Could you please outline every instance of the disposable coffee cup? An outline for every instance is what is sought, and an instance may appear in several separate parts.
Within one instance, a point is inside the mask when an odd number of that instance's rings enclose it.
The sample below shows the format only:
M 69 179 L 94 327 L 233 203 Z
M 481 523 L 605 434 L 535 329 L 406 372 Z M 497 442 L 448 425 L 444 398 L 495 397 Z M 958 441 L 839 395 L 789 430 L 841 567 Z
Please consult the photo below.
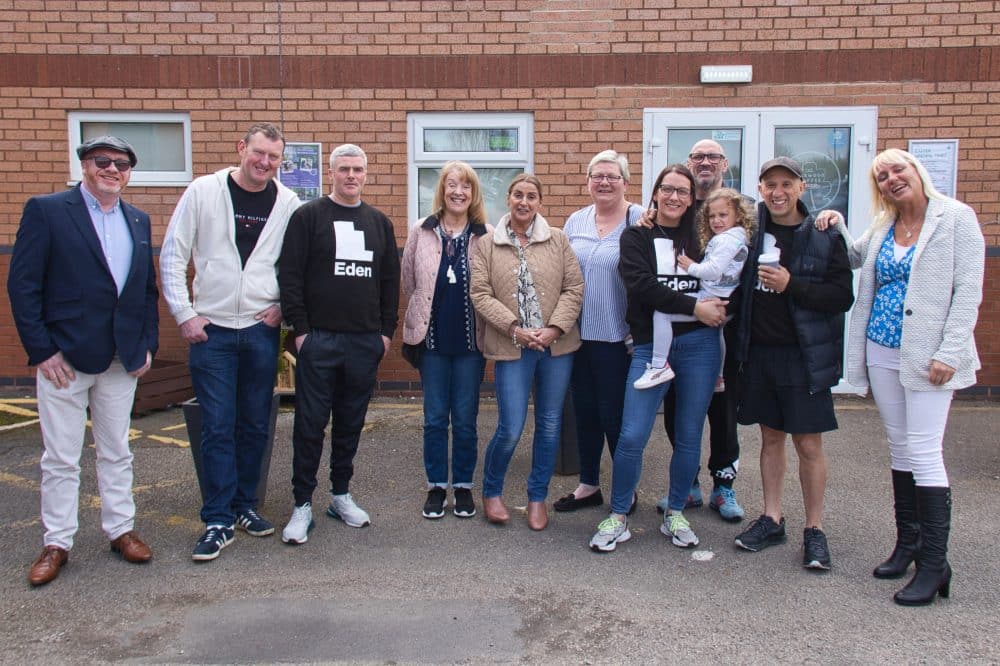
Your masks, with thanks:
M 780 252 L 781 251 L 775 250 L 774 251 L 763 253 L 759 256 L 759 266 L 766 266 L 774 268 L 779 268 Z

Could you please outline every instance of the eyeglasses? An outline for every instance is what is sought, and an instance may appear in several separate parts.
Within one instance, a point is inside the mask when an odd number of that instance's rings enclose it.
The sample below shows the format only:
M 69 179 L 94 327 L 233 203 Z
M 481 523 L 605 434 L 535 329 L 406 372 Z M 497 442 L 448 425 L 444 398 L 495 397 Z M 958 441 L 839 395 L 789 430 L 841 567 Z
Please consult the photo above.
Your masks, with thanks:
M 589 174 L 589 179 L 594 182 L 599 182 L 606 181 L 610 183 L 617 183 L 623 180 L 623 177 L 618 175 L 600 174 Z
M 689 155 L 689 159 L 694 163 L 700 163 L 706 160 L 711 164 L 717 164 L 725 159 L 725 155 L 716 153 L 693 153 Z
M 676 193 L 681 198 L 685 198 L 691 195 L 691 190 L 687 188 L 679 188 L 669 185 L 660 185 L 659 190 L 662 194 L 668 197 Z
M 132 166 L 130 160 L 124 159 L 114 160 L 106 156 L 91 156 L 84 159 L 92 160 L 97 168 L 102 169 L 106 169 L 113 163 L 119 172 L 127 172 Z

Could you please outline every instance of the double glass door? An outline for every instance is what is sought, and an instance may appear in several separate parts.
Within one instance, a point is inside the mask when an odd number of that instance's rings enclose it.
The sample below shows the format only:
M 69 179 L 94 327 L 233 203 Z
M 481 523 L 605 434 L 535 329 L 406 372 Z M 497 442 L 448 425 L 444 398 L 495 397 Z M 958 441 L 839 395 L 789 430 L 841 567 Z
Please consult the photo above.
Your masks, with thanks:
M 653 183 L 661 168 L 669 164 L 685 162 L 692 146 L 699 140 L 713 139 L 723 147 L 729 162 L 729 170 L 724 176 L 724 184 L 758 200 L 757 179 L 760 165 L 776 156 L 790 156 L 802 165 L 807 186 L 802 200 L 813 213 L 828 209 L 836 210 L 843 214 L 853 235 L 858 238 L 870 224 L 870 193 L 867 176 L 876 145 L 877 107 L 826 107 L 780 108 L 761 108 L 705 109 L 647 109 L 644 113 L 643 202 L 649 201 Z M 854 389 L 842 381 L 838 391 L 848 392 Z

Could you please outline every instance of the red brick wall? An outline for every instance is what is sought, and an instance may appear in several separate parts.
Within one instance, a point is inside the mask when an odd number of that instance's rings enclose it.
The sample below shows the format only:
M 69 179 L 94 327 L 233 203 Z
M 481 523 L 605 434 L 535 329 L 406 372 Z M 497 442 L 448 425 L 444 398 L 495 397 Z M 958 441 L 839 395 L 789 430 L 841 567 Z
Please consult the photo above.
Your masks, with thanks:
M 811 2 L 806 6 L 779 5 L 753 0 L 594 1 L 570 0 L 283 2 L 279 25 L 278 2 L 206 2 L 14 0 L 0 18 L 0 53 L 7 55 L 0 76 L 0 154 L 6 170 L 0 188 L 0 278 L 5 278 L 10 248 L 25 198 L 65 187 L 69 176 L 66 113 L 71 110 L 183 111 L 191 113 L 195 174 L 203 174 L 235 161 L 235 142 L 253 120 L 280 121 L 290 141 L 322 141 L 325 149 L 349 140 L 366 148 L 371 164 L 365 198 L 393 217 L 400 246 L 405 241 L 407 189 L 406 114 L 414 111 L 517 111 L 534 113 L 535 170 L 545 184 L 545 215 L 558 223 L 587 201 L 583 172 L 592 154 L 612 145 L 633 162 L 632 198 L 640 197 L 643 108 L 877 105 L 879 114 L 878 147 L 903 146 L 912 138 L 959 138 L 959 197 L 977 209 L 990 248 L 1000 247 L 1000 113 L 1000 14 L 994 2 Z M 997 257 L 988 261 L 986 300 L 977 334 L 984 365 L 981 384 L 1000 387 L 1000 334 L 993 306 L 1000 295 Z M 125 197 L 152 215 L 157 248 L 182 188 L 129 188 Z M 743 86 L 702 86 L 696 81 L 699 64 L 753 63 L 756 83 Z M 4 304 L 0 303 L 0 383 L 28 375 Z M 415 373 L 394 354 L 383 365 L 380 379 L 388 390 L 415 381 Z M 162 312 L 161 358 L 182 359 L 185 353 L 169 314 Z

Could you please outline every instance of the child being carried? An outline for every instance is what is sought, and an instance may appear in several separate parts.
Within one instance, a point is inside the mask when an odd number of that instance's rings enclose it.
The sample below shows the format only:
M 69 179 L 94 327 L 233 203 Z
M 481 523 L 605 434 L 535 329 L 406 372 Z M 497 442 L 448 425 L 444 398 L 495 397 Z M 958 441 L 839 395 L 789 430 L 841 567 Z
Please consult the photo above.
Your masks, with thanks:
M 697 296 L 699 300 L 710 298 L 728 298 L 734 289 L 739 286 L 741 273 L 748 255 L 747 245 L 757 221 L 750 203 L 738 192 L 730 188 L 723 188 L 710 194 L 698 211 L 697 226 L 700 244 L 704 249 L 703 261 L 696 263 L 684 254 L 676 258 L 677 266 L 689 275 L 700 279 L 700 287 Z M 643 375 L 634 382 L 635 389 L 646 389 L 667 382 L 675 376 L 666 360 L 672 341 L 672 321 L 695 321 L 694 316 L 670 314 L 655 311 L 653 317 L 653 358 Z M 715 391 L 724 390 L 721 367 Z M 720 326 L 719 333 L 723 360 L 725 357 L 725 344 Z

